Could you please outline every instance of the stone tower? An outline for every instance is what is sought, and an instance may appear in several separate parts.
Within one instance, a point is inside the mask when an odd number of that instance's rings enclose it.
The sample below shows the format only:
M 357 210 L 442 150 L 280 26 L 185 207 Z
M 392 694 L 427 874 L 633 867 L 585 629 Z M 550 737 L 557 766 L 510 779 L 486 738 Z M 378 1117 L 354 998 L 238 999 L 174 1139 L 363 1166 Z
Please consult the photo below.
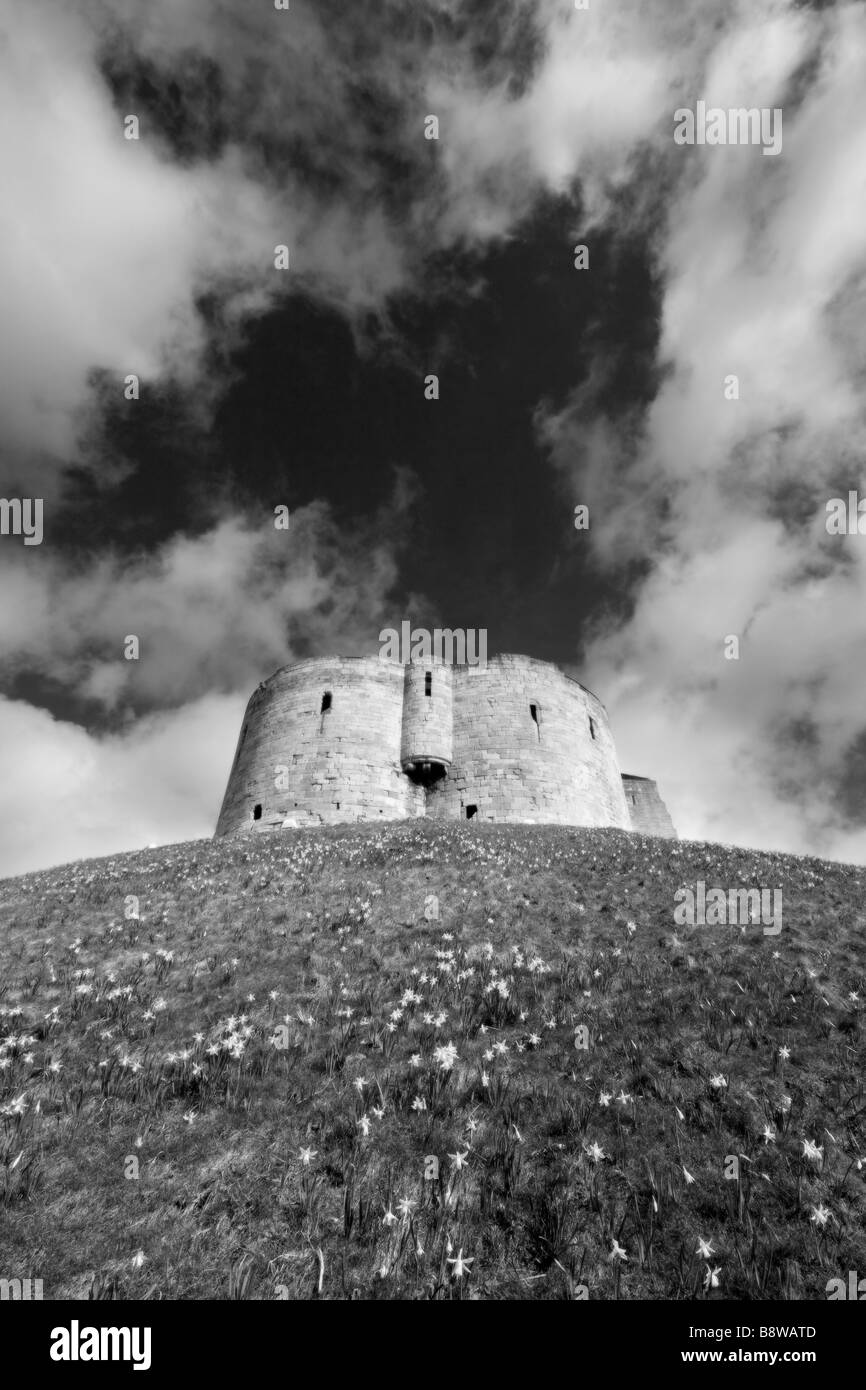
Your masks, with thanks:
M 258 687 L 248 703 L 215 834 L 369 820 L 392 820 L 423 816 L 498 822 L 613 826 L 667 836 L 676 835 L 654 782 L 621 774 L 605 708 L 593 694 L 550 663 L 519 655 L 498 655 L 483 665 L 453 665 L 434 659 L 404 664 L 378 657 L 309 659 L 281 669 Z

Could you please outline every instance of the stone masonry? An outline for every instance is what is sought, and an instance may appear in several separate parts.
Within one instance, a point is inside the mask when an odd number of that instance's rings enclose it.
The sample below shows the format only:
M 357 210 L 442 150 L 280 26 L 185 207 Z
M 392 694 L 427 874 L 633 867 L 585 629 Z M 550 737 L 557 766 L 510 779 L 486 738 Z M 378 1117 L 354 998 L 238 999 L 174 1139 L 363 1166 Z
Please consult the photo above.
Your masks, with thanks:
M 671 837 L 677 835 L 653 781 L 621 774 L 606 711 L 594 695 L 550 663 L 519 655 L 498 655 L 483 665 L 450 665 L 434 659 L 406 664 L 378 657 L 309 659 L 281 669 L 258 687 L 248 703 L 215 834 L 423 816 L 505 823 L 542 823 L 616 827 Z
M 659 793 L 655 782 L 647 778 L 623 774 L 623 785 L 633 828 L 647 834 L 676 839 L 676 832 L 666 807 Z

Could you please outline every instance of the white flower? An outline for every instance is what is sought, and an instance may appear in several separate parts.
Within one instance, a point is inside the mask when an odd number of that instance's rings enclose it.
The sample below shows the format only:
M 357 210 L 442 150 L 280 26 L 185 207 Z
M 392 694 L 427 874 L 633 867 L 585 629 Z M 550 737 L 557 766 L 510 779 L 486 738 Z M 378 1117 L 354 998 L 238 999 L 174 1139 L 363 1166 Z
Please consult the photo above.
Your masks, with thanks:
M 696 1253 L 704 1258 L 709 1259 L 715 1252 L 710 1242 L 699 1237 Z
M 457 1257 L 448 1259 L 447 1262 L 454 1266 L 453 1274 L 456 1279 L 462 1279 L 466 1273 L 470 1272 L 468 1267 L 474 1262 L 474 1257 L 469 1259 L 463 1257 L 463 1252 L 461 1246 Z
M 440 1069 L 444 1071 L 451 1070 L 458 1059 L 456 1047 L 449 1041 L 447 1044 L 439 1046 L 434 1049 L 434 1058 L 438 1062 Z

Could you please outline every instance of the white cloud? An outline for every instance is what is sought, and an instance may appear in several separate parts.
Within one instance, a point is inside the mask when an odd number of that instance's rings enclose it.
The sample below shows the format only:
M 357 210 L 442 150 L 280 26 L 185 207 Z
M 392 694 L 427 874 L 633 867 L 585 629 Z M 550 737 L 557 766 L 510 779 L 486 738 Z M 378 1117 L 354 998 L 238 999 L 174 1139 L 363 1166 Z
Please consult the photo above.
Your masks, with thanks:
M 50 13 L 30 0 L 0 0 L 0 157 L 5 175 L 0 217 L 0 443 L 5 444 L 4 474 L 16 476 L 15 458 L 26 457 L 30 480 L 49 490 L 56 466 L 73 455 L 87 400 L 87 375 L 94 367 L 151 381 L 169 371 L 205 399 L 217 386 L 201 373 L 202 328 L 193 303 L 197 294 L 219 287 L 228 330 L 293 287 L 306 286 L 352 310 L 380 302 L 402 279 L 400 258 L 380 208 L 356 210 L 317 202 L 300 177 L 279 188 L 264 180 L 232 144 L 215 160 L 187 168 L 174 161 L 164 142 L 143 117 L 139 141 L 128 140 L 97 66 L 98 44 L 107 34 L 96 23 L 120 16 L 123 6 L 54 6 Z M 199 39 L 211 33 L 211 7 L 177 7 L 174 19 L 197 20 Z M 292 268 L 284 274 L 274 269 L 274 246 L 289 245 Z M 153 7 L 135 5 L 128 19 Z M 267 57 L 277 67 L 278 44 Z
M 636 149 L 652 138 L 682 58 L 682 46 L 691 42 L 687 24 L 670 18 L 671 5 L 626 3 L 614 6 L 596 5 L 579 12 L 549 0 L 533 11 L 544 32 L 545 54 L 533 81 L 519 97 L 513 97 L 505 80 L 491 88 L 461 66 L 449 73 L 433 70 L 426 85 L 430 109 L 441 116 L 440 162 L 449 179 L 442 234 L 488 238 L 507 235 L 542 188 L 563 193 L 579 177 L 587 227 L 608 214 L 610 192 L 626 180 Z M 563 229 L 566 255 L 568 229 Z
M 75 571 L 53 556 L 49 545 L 3 553 L 0 576 L 8 601 L 0 610 L 0 653 L 8 670 L 24 669 L 62 680 L 70 690 L 114 706 L 128 699 L 139 707 L 179 703 L 212 690 L 239 690 L 297 655 L 297 645 L 317 651 L 323 643 L 347 656 L 371 650 L 387 615 L 386 597 L 397 576 L 393 541 L 382 534 L 385 522 L 409 503 L 411 492 L 398 480 L 396 499 L 379 517 L 346 535 L 337 528 L 326 505 L 318 502 L 293 512 L 288 530 L 275 530 L 273 511 L 260 516 L 227 516 L 199 536 L 176 535 L 151 553 L 110 551 Z M 124 657 L 124 639 L 132 634 L 140 640 L 140 659 L 134 662 Z
M 0 875 L 14 874 L 67 861 L 208 836 L 213 832 L 231 762 L 245 702 L 241 696 L 207 696 L 173 712 L 144 718 L 117 735 L 94 738 L 76 725 L 55 720 L 49 714 L 22 703 L 0 699 L 0 742 L 4 749 L 4 774 L 0 787 L 0 820 L 5 828 L 0 846 Z

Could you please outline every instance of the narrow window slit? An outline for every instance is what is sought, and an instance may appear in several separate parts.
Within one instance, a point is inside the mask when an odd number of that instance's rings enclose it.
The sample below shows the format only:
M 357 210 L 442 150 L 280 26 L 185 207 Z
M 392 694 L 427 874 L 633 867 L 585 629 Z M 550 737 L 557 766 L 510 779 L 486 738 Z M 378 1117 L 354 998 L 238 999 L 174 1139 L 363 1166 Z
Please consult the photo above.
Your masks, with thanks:
M 539 708 L 536 703 L 530 703 L 530 716 L 536 727 L 536 732 L 538 740 L 540 741 L 540 727 Z
M 327 713 L 331 710 L 332 704 L 332 692 L 326 690 L 322 697 L 320 715 L 320 720 L 319 733 L 324 733 L 325 719 Z

